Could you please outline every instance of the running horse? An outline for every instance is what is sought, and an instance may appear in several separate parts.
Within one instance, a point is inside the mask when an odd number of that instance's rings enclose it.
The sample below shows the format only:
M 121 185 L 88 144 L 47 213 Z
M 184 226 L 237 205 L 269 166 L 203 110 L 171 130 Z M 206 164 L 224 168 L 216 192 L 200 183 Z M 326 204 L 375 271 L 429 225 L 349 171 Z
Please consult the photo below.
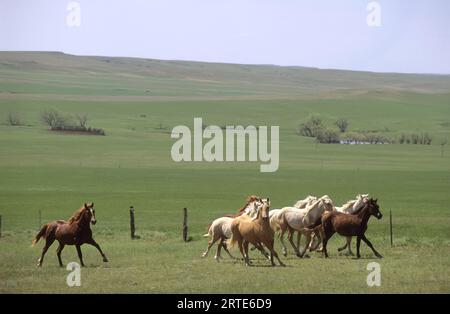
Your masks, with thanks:
M 66 245 L 75 245 L 82 266 L 85 266 L 83 261 L 81 249 L 81 244 L 89 244 L 97 248 L 103 258 L 103 262 L 108 262 L 106 256 L 92 237 L 92 231 L 89 224 L 95 225 L 96 223 L 94 203 L 84 204 L 81 208 L 77 210 L 71 218 L 67 221 L 59 220 L 50 222 L 44 225 L 36 236 L 32 243 L 33 245 L 37 243 L 41 237 L 46 240 L 41 256 L 38 261 L 38 267 L 42 266 L 44 256 L 49 248 L 56 239 L 59 243 L 59 246 L 57 250 L 57 255 L 60 267 L 64 267 L 61 258 L 61 253 L 65 246 Z

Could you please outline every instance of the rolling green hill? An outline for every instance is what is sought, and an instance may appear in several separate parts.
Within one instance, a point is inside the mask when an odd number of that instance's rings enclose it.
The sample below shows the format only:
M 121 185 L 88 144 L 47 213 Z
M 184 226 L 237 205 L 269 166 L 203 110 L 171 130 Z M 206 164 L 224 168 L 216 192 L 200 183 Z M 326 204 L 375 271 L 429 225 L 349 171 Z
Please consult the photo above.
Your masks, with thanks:
M 57 52 L 0 52 L 0 71 L 2 84 L 0 92 L 4 93 L 59 94 L 80 94 L 87 96 L 210 96 L 218 97 L 235 96 L 255 96 L 282 97 L 327 95 L 331 98 L 334 94 L 384 91 L 395 92 L 404 91 L 430 93 L 447 93 L 450 89 L 450 76 L 436 75 L 420 75 L 392 74 L 318 69 L 297 67 L 286 67 L 270 65 L 250 65 L 158 60 L 130 58 L 81 56 L 70 55 Z

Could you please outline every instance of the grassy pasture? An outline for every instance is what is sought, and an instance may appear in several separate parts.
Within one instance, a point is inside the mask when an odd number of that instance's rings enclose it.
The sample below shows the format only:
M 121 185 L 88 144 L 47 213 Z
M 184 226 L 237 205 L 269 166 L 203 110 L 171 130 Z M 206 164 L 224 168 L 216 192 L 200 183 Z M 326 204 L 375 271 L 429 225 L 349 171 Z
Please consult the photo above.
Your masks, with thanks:
M 148 64 L 141 60 L 129 60 L 127 64 L 98 66 L 98 61 L 88 58 L 83 62 L 74 57 L 58 61 L 59 55 L 45 54 L 35 57 L 25 54 L 15 58 L 0 53 L 0 213 L 3 222 L 0 243 L 0 292 L 59 292 L 76 293 L 99 292 L 245 292 L 249 293 L 352 292 L 450 292 L 450 151 L 441 156 L 439 140 L 450 136 L 450 95 L 445 92 L 449 78 L 394 75 L 392 79 L 399 90 L 386 89 L 386 78 L 373 77 L 374 90 L 360 82 L 355 90 L 344 91 L 329 89 L 326 76 L 342 77 L 344 86 L 368 77 L 363 73 L 327 73 L 316 70 L 274 69 L 189 63 Z M 345 240 L 335 236 L 329 243 L 330 259 L 326 260 L 314 252 L 309 259 L 298 259 L 291 253 L 285 260 L 287 268 L 272 268 L 254 252 L 255 264 L 262 267 L 244 267 L 243 262 L 226 259 L 219 265 L 213 260 L 214 250 L 206 260 L 200 257 L 208 241 L 201 237 L 210 221 L 223 214 L 236 212 L 248 194 L 258 194 L 270 197 L 274 208 L 290 205 L 307 194 L 329 194 L 338 205 L 363 192 L 369 192 L 379 199 L 384 217 L 381 221 L 370 220 L 367 236 L 385 257 L 381 261 L 382 287 L 370 288 L 366 285 L 367 263 L 374 260 L 370 250 L 362 243 L 363 258 L 358 260 L 338 255 L 336 248 Z M 194 117 L 202 117 L 205 124 L 280 125 L 280 169 L 274 173 L 259 173 L 259 163 L 174 163 L 170 157 L 171 140 L 168 132 L 177 124 L 192 126 Z M 47 253 L 43 268 L 37 269 L 36 264 L 42 245 L 29 246 L 38 228 L 38 209 L 42 210 L 42 220 L 67 219 L 84 201 L 95 201 L 98 223 L 93 229 L 95 238 L 111 261 L 104 265 L 94 247 L 82 246 L 86 267 L 82 271 L 82 287 L 69 288 L 65 282 L 68 271 L 57 266 L 56 244 Z M 429 132 L 436 141 L 431 145 L 322 145 L 294 134 L 296 126 L 310 115 L 320 115 L 329 125 L 340 116 L 350 120 L 350 129 L 382 130 L 390 137 L 405 132 Z M 107 136 L 62 135 L 49 132 L 39 120 L 40 111 L 53 107 L 65 113 L 89 113 L 89 125 L 105 129 Z M 189 232 L 192 242 L 181 242 L 182 207 L 189 207 Z M 129 240 L 128 209 L 130 205 L 135 206 L 138 240 Z M 19 113 L 25 125 L 12 127 L 5 124 L 6 115 L 12 111 Z M 390 248 L 388 216 L 390 210 L 394 215 L 395 246 Z M 63 253 L 63 262 L 78 261 L 74 247 L 66 247 Z M 139 84 L 140 68 L 151 66 L 155 74 Z M 317 83 L 318 87 L 298 91 L 295 86 L 305 81 L 304 76 Z M 241 72 L 257 72 L 247 85 L 243 85 Z M 282 88 L 274 83 L 273 74 L 285 77 Z M 141 91 L 148 86 L 153 96 Z M 214 71 L 200 70 L 210 65 Z M 157 129 L 161 123 L 166 129 Z

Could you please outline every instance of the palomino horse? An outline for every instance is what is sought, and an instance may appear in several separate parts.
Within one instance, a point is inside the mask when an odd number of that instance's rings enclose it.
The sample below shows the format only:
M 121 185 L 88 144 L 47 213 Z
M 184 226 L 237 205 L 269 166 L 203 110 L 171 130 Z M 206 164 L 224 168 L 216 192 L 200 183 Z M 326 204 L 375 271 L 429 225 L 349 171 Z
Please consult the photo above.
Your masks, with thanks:
M 81 249 L 81 245 L 86 243 L 92 245 L 97 248 L 103 258 L 103 262 L 109 262 L 99 246 L 92 237 L 92 231 L 90 227 L 91 222 L 93 225 L 96 223 L 95 212 L 93 203 L 87 204 L 85 203 L 83 207 L 76 211 L 72 217 L 67 222 L 60 220 L 49 222 L 43 226 L 33 241 L 33 246 L 42 236 L 46 241 L 41 256 L 38 261 L 38 266 L 42 266 L 44 256 L 49 248 L 56 239 L 59 243 L 59 246 L 57 250 L 57 255 L 60 267 L 62 267 L 61 253 L 65 245 L 75 245 L 82 266 L 84 266 Z
M 262 243 L 269 249 L 271 265 L 275 266 L 273 258 L 275 256 L 282 267 L 285 266 L 279 258 L 278 255 L 274 249 L 274 232 L 269 223 L 269 214 L 270 200 L 268 199 L 264 201 L 262 206 L 258 212 L 255 220 L 247 216 L 241 216 L 234 219 L 231 224 L 232 236 L 230 242 L 231 245 L 238 243 L 239 248 L 247 266 L 250 266 L 250 261 L 248 253 L 248 247 L 250 243 L 257 247 Z
M 207 237 L 211 237 L 206 250 L 202 255 L 202 257 L 206 257 L 208 255 L 209 251 L 214 244 L 219 240 L 215 258 L 217 262 L 222 257 L 220 256 L 222 246 L 224 249 L 231 258 L 234 258 L 228 250 L 227 248 L 226 241 L 227 239 L 231 238 L 231 223 L 235 218 L 244 215 L 246 216 L 255 215 L 256 218 L 256 213 L 263 203 L 263 201 L 259 196 L 252 195 L 247 198 L 246 204 L 240 209 L 236 215 L 228 215 L 215 219 L 212 223 L 208 228 L 208 232 L 202 236 Z M 267 254 L 261 246 L 256 247 L 266 256 Z
M 376 200 L 371 198 L 359 211 L 359 212 L 352 215 L 342 213 L 335 211 L 324 213 L 321 219 L 321 226 L 318 227 L 320 231 L 323 244 L 323 252 L 326 258 L 328 257 L 326 245 L 328 241 L 332 236 L 336 232 L 341 235 L 346 237 L 357 236 L 357 258 L 360 258 L 360 244 L 362 239 L 371 249 L 378 258 L 382 258 L 381 254 L 376 251 L 370 241 L 366 238 L 365 234 L 370 216 L 373 216 L 379 219 L 383 218 Z
M 356 199 L 352 200 L 349 201 L 340 207 L 335 206 L 335 210 L 342 213 L 351 214 L 357 213 L 368 201 L 369 199 L 369 194 L 360 194 L 356 196 Z M 348 254 L 350 255 L 354 255 L 351 249 L 351 237 L 347 237 L 346 240 L 346 244 L 343 246 L 338 248 L 339 253 L 340 252 L 347 248 L 348 250 Z
M 331 199 L 326 194 L 319 199 L 306 207 L 307 208 L 300 209 L 293 207 L 286 207 L 281 210 L 274 222 L 278 225 L 281 231 L 280 239 L 285 252 L 286 248 L 283 240 L 283 236 L 286 231 L 288 231 L 288 239 L 298 257 L 303 257 L 306 252 L 311 241 L 311 235 L 313 230 L 309 228 L 317 223 L 315 222 L 320 221 L 321 215 L 326 211 L 333 211 L 333 204 Z M 300 253 L 300 247 L 296 247 L 292 239 L 294 231 L 299 231 L 306 236 L 306 244 L 302 253 Z

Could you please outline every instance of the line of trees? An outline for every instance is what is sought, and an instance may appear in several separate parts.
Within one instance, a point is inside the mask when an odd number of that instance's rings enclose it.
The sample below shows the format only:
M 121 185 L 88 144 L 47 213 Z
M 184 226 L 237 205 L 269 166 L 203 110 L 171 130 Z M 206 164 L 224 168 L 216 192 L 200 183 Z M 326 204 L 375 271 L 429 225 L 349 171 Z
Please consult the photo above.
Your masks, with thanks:
M 77 114 L 73 116 L 63 114 L 58 111 L 54 109 L 48 109 L 41 112 L 41 119 L 45 124 L 49 126 L 50 130 L 55 131 L 59 131 L 86 132 L 91 134 L 100 135 L 106 135 L 103 129 L 87 127 L 88 115 L 86 114 Z
M 400 135 L 398 140 L 399 144 L 416 144 L 427 145 L 431 145 L 432 141 L 432 137 L 427 133 L 426 132 L 424 133 L 419 133 L 405 134 L 403 133 Z

